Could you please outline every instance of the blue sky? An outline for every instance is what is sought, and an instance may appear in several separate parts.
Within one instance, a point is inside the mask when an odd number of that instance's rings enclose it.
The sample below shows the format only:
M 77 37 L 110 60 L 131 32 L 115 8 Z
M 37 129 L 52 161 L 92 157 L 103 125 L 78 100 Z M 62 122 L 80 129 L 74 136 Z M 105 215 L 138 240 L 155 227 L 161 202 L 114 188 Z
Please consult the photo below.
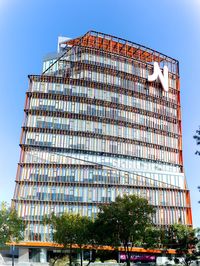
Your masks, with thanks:
M 180 64 L 183 137 L 184 163 L 187 180 L 191 192 L 194 227 L 200 226 L 199 204 L 200 196 L 197 187 L 200 183 L 200 157 L 195 155 L 196 146 L 193 136 L 200 123 L 200 86 L 199 82 L 200 72 L 200 0 L 97 0 L 47 0 L 0 0 L 0 122 L 0 201 L 5 200 L 9 202 L 13 195 L 17 165 L 19 158 L 19 142 L 23 117 L 25 94 L 28 85 L 27 74 L 40 74 L 42 59 L 45 54 L 56 50 L 58 35 L 73 37 L 79 36 L 92 29 L 121 37 L 152 48 L 179 60 Z

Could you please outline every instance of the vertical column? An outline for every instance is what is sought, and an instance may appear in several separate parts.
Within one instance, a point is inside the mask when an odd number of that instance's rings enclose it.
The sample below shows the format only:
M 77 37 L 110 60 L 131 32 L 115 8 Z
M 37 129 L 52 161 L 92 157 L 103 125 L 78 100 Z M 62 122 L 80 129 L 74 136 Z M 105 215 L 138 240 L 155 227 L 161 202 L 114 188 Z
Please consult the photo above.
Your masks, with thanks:
M 178 141 L 179 157 L 179 165 L 180 163 L 183 167 L 183 163 L 182 146 L 182 130 L 181 113 L 181 109 L 180 105 L 181 107 L 180 96 L 180 80 L 178 76 L 176 76 L 176 83 L 177 97 L 177 101 L 178 107 L 177 111 L 178 127 L 178 132 L 179 136 Z
M 40 262 L 42 263 L 46 263 L 47 261 L 47 250 L 43 248 L 41 249 L 40 250 Z
M 190 192 L 188 191 L 186 191 L 186 215 L 187 219 L 186 223 L 189 225 L 192 225 L 192 216 L 191 205 L 190 196 Z

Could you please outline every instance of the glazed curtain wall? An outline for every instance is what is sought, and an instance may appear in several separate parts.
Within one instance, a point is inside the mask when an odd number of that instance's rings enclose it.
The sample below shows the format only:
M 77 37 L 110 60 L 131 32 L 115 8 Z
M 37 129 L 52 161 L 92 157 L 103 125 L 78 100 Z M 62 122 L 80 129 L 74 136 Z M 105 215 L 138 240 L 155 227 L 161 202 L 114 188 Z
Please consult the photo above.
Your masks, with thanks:
M 113 136 L 121 138 L 131 139 L 135 139 L 139 141 L 143 141 L 176 149 L 178 149 L 178 137 L 174 138 L 167 135 L 158 134 L 151 132 L 118 125 L 115 125 L 106 123 L 102 123 L 94 121 L 90 121 L 75 119 L 64 118 L 47 116 L 42 115 L 44 116 L 29 115 L 27 123 L 27 127 L 32 128 L 41 128 L 62 130 L 71 131 L 80 131 L 101 134 L 108 136 Z
M 62 135 L 56 134 L 38 133 L 34 132 L 28 132 L 24 134 L 22 140 L 24 141 L 24 145 L 31 145 L 35 147 L 51 147 L 56 149 L 57 148 L 61 148 L 64 150 L 79 150 L 92 151 L 97 153 L 102 152 L 122 155 L 126 156 L 139 157 L 147 159 L 157 160 L 163 162 L 167 161 L 174 164 L 179 164 L 179 156 L 178 152 L 162 150 L 158 147 L 147 147 L 143 144 L 138 145 L 129 143 L 131 142 L 124 143 L 124 141 L 115 141 L 97 138 L 92 137 L 90 136 L 86 137 L 82 136 Z
M 31 165 L 27 163 L 27 166 L 21 167 L 20 170 L 19 180 L 22 181 L 45 182 L 64 182 L 68 183 L 73 182 L 82 182 L 98 184 L 102 184 L 127 185 L 150 186 L 158 188 L 177 188 L 184 189 L 184 175 L 175 173 L 164 173 L 160 171 L 151 171 L 149 170 L 143 171 L 132 168 L 130 168 L 129 172 L 123 171 L 121 167 L 120 170 L 105 169 L 105 166 L 100 165 L 96 165 L 88 162 L 89 163 L 81 165 L 79 160 L 79 165 L 77 164 L 78 160 L 76 160 L 76 164 L 73 165 L 68 158 L 68 164 L 58 164 L 50 167 L 44 162 L 43 166 L 36 163 Z
M 105 101 L 113 102 L 121 104 L 128 106 L 139 108 L 143 110 L 151 111 L 153 112 L 158 111 L 164 115 L 176 118 L 177 114 L 177 105 L 175 101 L 171 101 L 168 94 L 168 102 L 166 105 L 166 101 L 159 101 L 159 103 L 152 101 L 144 99 L 137 97 L 120 93 L 107 91 L 108 90 L 86 87 L 69 85 L 67 84 L 63 85 L 63 84 L 33 82 L 30 91 L 33 92 L 41 92 L 51 94 L 59 94 L 64 95 L 84 97 L 93 99 L 97 99 Z M 147 95 L 151 95 L 153 97 L 161 97 L 165 92 L 161 93 L 160 89 L 155 88 L 151 87 L 147 88 L 146 89 L 144 85 L 137 82 L 134 82 L 131 87 L 133 91 L 139 92 Z M 150 92 L 154 90 L 154 94 Z
M 144 171 L 149 170 L 155 172 L 159 171 L 170 172 L 170 174 L 177 173 L 182 173 L 180 166 L 150 160 L 146 160 L 141 158 L 129 158 L 121 156 L 117 157 L 113 154 L 107 155 L 109 154 L 95 154 L 76 152 L 59 152 L 48 150 L 40 149 L 36 148 L 26 148 L 26 151 L 22 150 L 20 158 L 20 162 L 21 164 L 25 163 L 30 164 L 40 164 L 40 166 L 43 164 L 61 164 L 80 165 L 85 164 L 85 161 L 97 165 L 99 164 L 111 166 L 116 168 L 120 168 L 121 170 L 126 169 L 130 169 L 140 171 L 138 170 Z
M 78 103 L 74 101 L 67 101 L 49 99 L 45 99 L 31 98 L 30 103 L 30 110 L 36 111 L 40 110 L 41 115 L 43 111 L 72 113 L 75 114 L 85 115 L 92 116 L 96 116 L 99 118 L 109 118 L 113 120 L 131 123 L 134 128 L 134 124 L 141 125 L 148 127 L 155 128 L 159 130 L 167 131 L 169 136 L 169 133 L 176 134 L 172 136 L 178 137 L 177 136 L 179 133 L 178 128 L 178 124 L 176 120 L 170 119 L 170 121 L 166 118 L 160 119 L 155 117 L 153 113 L 149 113 L 146 116 L 142 110 L 141 113 L 134 113 L 130 111 L 126 111 L 123 109 L 119 109 L 107 107 L 104 107 L 100 105 L 91 104 L 83 103 Z M 56 112 L 51 116 L 56 118 Z M 137 112 L 141 112 L 138 109 Z

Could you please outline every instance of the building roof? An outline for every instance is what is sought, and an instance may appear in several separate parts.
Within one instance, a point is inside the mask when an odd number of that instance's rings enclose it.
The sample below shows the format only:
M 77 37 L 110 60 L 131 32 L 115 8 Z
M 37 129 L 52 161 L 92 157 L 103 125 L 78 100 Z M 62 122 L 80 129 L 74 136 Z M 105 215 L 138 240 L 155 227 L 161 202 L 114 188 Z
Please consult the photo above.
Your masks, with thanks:
M 118 37 L 103 33 L 91 30 L 92 31 L 89 31 L 85 34 L 84 35 L 74 39 L 69 40 L 65 42 L 68 45 L 77 45 L 91 47 L 100 49 L 108 51 L 129 57 L 141 60 L 147 62 L 161 62 L 163 61 L 174 64 L 178 64 L 178 60 L 175 59 L 157 51 L 147 47 Z

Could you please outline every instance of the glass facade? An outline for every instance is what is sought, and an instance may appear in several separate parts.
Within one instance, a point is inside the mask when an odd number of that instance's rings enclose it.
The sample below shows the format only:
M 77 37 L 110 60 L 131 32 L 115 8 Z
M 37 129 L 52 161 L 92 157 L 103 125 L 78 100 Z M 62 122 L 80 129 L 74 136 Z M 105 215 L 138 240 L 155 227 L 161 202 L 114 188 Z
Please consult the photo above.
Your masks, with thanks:
M 20 216 L 24 219 L 26 224 L 25 241 L 41 241 L 46 242 L 52 240 L 51 228 L 42 224 L 42 217 L 51 213 L 61 214 L 66 211 L 86 215 L 95 219 L 101 204 L 109 203 L 115 200 L 116 196 L 126 194 L 135 194 L 147 198 L 151 204 L 155 205 L 157 210 L 154 222 L 159 226 L 180 223 L 188 225 L 192 224 L 190 197 L 183 170 L 179 75 L 179 68 L 178 61 L 147 48 L 119 38 L 104 34 L 91 31 L 79 38 L 67 41 L 64 50 L 53 57 L 44 59 L 43 66 L 43 75 L 29 75 L 29 88 L 26 94 L 25 109 L 25 115 L 20 142 L 21 152 L 17 173 L 15 190 L 13 202 Z M 153 71 L 153 62 L 158 62 L 161 68 L 166 64 L 169 70 L 169 92 L 164 91 L 159 81 L 148 82 L 148 77 Z

